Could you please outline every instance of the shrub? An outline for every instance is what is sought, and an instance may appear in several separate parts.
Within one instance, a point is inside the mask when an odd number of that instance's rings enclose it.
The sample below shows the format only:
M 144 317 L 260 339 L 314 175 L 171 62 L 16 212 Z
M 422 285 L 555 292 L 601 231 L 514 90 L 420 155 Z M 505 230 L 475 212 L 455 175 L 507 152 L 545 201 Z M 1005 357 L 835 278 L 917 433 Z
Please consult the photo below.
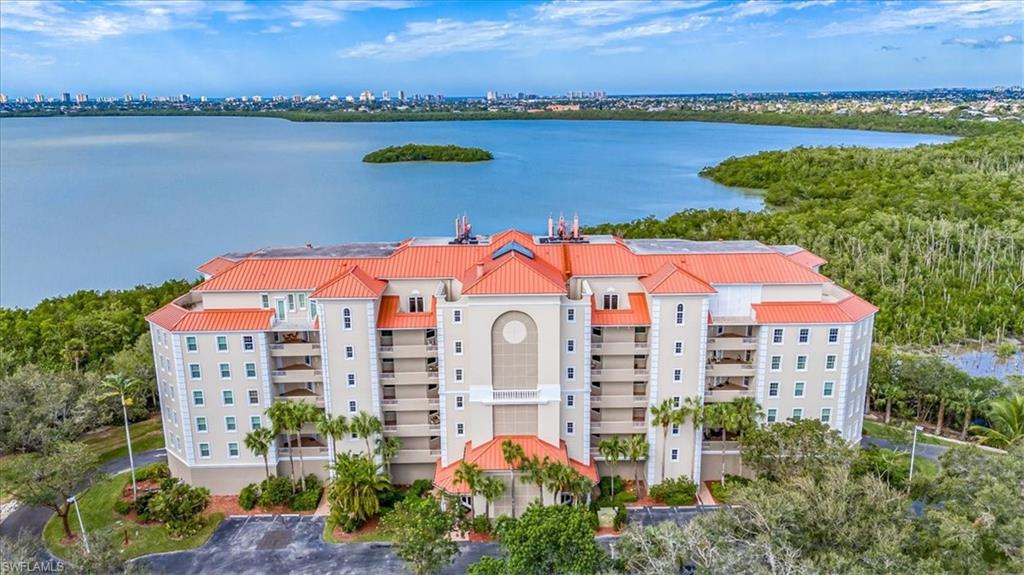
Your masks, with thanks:
M 294 511 L 306 511 L 315 510 L 319 504 L 323 490 L 321 486 L 317 485 L 310 485 L 307 480 L 307 489 L 293 497 L 289 505 L 290 509 Z
M 145 492 L 138 495 L 134 503 L 134 507 L 136 511 L 138 521 L 145 523 L 154 520 L 149 511 L 149 504 L 157 492 Z
M 422 497 L 433 489 L 433 485 L 431 481 L 427 479 L 416 479 L 409 488 L 409 494 L 412 494 L 417 497 Z
M 363 522 L 353 515 L 349 514 L 341 518 L 335 523 L 346 533 L 351 533 L 357 530 L 362 526 Z
M 507 531 L 508 529 L 513 528 L 517 521 L 517 519 L 507 515 L 500 515 L 494 523 L 492 530 L 492 534 L 497 537 L 500 537 L 502 533 Z
M 259 487 L 255 483 L 251 483 L 242 488 L 239 497 L 239 506 L 245 510 L 250 510 L 254 508 L 258 502 L 260 497 Z
M 735 488 L 748 484 L 750 480 L 739 476 L 727 474 L 725 477 L 725 485 L 723 486 L 721 481 L 717 481 L 709 483 L 709 490 L 716 501 L 723 503 L 729 502 L 734 492 Z
M 612 497 L 611 487 L 614 485 L 614 494 L 617 495 L 625 491 L 625 484 L 622 478 L 616 475 L 614 476 L 605 476 L 600 478 L 599 488 L 601 497 Z
M 130 513 L 133 509 L 133 505 L 131 502 L 120 499 L 117 499 L 113 505 L 113 510 L 120 515 L 126 515 Z
M 399 488 L 393 486 L 379 493 L 378 498 L 381 509 L 392 509 L 396 504 L 407 496 L 407 492 L 400 488 Z
M 621 530 L 626 524 L 628 520 L 628 514 L 626 510 L 625 506 L 621 504 L 617 506 L 615 517 L 614 515 L 613 527 L 616 531 Z
M 490 534 L 492 530 L 492 526 L 490 518 L 485 516 L 478 516 L 473 519 L 471 525 L 472 531 L 481 534 Z
M 156 519 L 165 523 L 171 536 L 178 538 L 194 535 L 204 524 L 201 514 L 209 502 L 209 490 L 201 487 L 194 487 L 174 479 L 162 481 L 161 491 L 155 494 L 149 502 L 148 507 L 150 515 Z
M 316 487 L 322 487 L 323 483 L 320 477 L 315 474 L 307 474 L 305 481 L 307 490 Z
M 667 479 L 650 489 L 650 496 L 658 501 L 672 506 L 691 505 L 696 501 L 697 485 L 692 481 L 684 477 Z
M 166 479 L 171 477 L 169 466 L 165 463 L 158 463 L 145 466 L 137 470 L 136 475 L 137 481 L 144 481 L 153 479 L 160 480 Z
M 289 479 L 285 477 L 273 477 L 265 480 L 261 483 L 259 502 L 260 507 L 272 507 L 278 505 L 283 505 L 289 503 L 293 496 L 292 489 L 292 485 Z
M 636 502 L 638 499 L 635 493 L 629 492 L 624 492 L 620 493 L 616 493 L 613 503 L 617 505 Z

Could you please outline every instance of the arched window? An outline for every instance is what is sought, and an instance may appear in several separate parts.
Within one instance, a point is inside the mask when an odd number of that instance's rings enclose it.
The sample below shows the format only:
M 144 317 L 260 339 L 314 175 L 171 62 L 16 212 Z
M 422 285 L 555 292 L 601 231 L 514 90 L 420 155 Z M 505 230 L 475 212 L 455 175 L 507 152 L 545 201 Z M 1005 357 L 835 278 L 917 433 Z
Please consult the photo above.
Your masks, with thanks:
M 676 325 L 683 325 L 685 317 L 685 310 L 684 305 L 681 303 L 676 306 Z
M 343 329 L 348 330 L 352 330 L 352 316 L 350 308 L 343 308 L 342 313 L 343 325 Z

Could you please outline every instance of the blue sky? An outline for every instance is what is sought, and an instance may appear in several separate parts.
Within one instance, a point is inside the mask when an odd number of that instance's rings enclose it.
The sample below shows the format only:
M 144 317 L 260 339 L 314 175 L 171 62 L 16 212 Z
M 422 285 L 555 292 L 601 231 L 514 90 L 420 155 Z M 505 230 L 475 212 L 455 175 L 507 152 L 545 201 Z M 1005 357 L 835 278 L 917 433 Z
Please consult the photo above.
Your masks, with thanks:
M 151 95 L 186 93 L 194 95 L 352 94 L 364 89 L 481 96 L 487 89 L 555 94 L 571 90 L 604 90 L 610 93 L 663 93 L 984 87 L 1024 83 L 1024 0 L 904 1 L 874 2 L 822 0 L 549 2 L 311 1 L 173 0 L 98 2 L 4 1 L 0 8 L 0 89 L 11 96 L 85 92 L 95 96 L 145 92 Z

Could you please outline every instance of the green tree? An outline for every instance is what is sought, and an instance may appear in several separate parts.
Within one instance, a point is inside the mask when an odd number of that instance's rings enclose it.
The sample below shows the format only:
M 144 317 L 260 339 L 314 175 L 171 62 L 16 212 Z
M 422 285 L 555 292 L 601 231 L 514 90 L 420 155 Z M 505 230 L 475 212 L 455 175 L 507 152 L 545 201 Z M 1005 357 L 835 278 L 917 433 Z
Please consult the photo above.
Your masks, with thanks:
M 741 456 L 745 464 L 750 467 L 761 477 L 775 481 L 800 475 L 812 475 L 830 466 L 843 465 L 852 460 L 851 449 L 839 433 L 817 420 L 806 419 L 796 422 L 777 423 L 750 430 L 740 444 Z
M 76 443 L 61 442 L 55 445 L 52 450 L 45 455 L 27 455 L 17 458 L 12 465 L 11 475 L 14 479 L 8 482 L 5 486 L 17 500 L 26 505 L 47 507 L 52 510 L 60 517 L 65 538 L 70 539 L 74 538 L 68 519 L 70 504 L 68 500 L 85 481 L 98 465 L 96 457 L 85 445 Z
M 245 446 L 255 455 L 262 457 L 264 461 L 266 477 L 269 481 L 270 477 L 268 455 L 271 447 L 275 438 L 275 433 L 270 429 L 265 427 L 261 427 L 247 433 L 244 439 Z
M 391 461 L 399 452 L 401 448 L 401 440 L 397 437 L 387 437 L 381 436 L 377 438 L 376 451 L 381 457 L 384 465 L 386 474 L 390 477 L 390 467 Z
M 521 445 L 509 439 L 504 439 L 501 446 L 503 459 L 508 467 L 510 475 L 510 482 L 512 505 L 512 517 L 516 518 L 516 496 L 515 494 L 517 479 L 515 475 L 515 471 L 520 465 L 525 456 L 524 450 Z
M 676 407 L 672 399 L 667 399 L 662 401 L 659 405 L 651 406 L 650 409 L 652 426 L 658 427 L 661 432 L 661 466 L 659 478 L 663 481 L 665 478 L 665 474 L 667 447 L 667 439 L 669 428 L 673 425 L 681 425 L 689 414 L 680 407 Z
M 411 572 L 415 575 L 430 575 L 438 573 L 450 564 L 459 553 L 458 545 L 450 538 L 455 525 L 451 514 L 442 510 L 438 501 L 430 496 L 425 498 L 407 498 L 397 503 L 393 511 L 385 515 L 381 520 L 382 530 L 390 536 L 395 554 L 404 561 Z
M 537 486 L 539 494 L 539 502 L 543 507 L 544 503 L 544 490 L 547 480 L 547 468 L 551 463 L 549 457 L 546 455 L 542 461 L 536 454 L 529 458 L 523 458 L 520 463 L 520 470 L 523 474 L 524 480 Z
M 172 537 L 184 537 L 196 534 L 204 525 L 205 521 L 201 514 L 208 504 L 210 493 L 208 489 L 203 487 L 194 487 L 175 478 L 169 478 L 162 481 L 161 488 L 149 501 L 147 508 L 148 513 L 154 518 L 165 523 L 168 531 Z
M 975 413 L 984 408 L 992 398 L 996 389 L 1002 385 L 998 380 L 988 377 L 973 377 L 963 386 L 953 391 L 953 396 L 951 400 L 952 405 L 962 412 L 963 419 L 960 434 L 960 440 L 966 440 Z
M 634 489 L 638 498 L 642 495 L 641 483 L 641 462 L 647 460 L 649 453 L 649 444 L 645 435 L 632 435 L 625 441 L 626 454 L 634 469 Z
M 739 435 L 739 440 L 742 444 L 745 434 L 756 427 L 763 413 L 759 405 L 753 397 L 746 396 L 735 399 L 732 403 L 733 421 L 735 428 Z M 742 458 L 740 458 L 740 475 L 743 475 L 743 467 Z M 722 485 L 724 485 L 724 472 L 723 479 Z
M 288 401 L 278 401 L 273 403 L 266 411 L 266 415 L 270 418 L 274 435 L 284 434 L 289 446 L 288 453 L 290 468 L 290 477 L 292 481 L 292 491 L 295 492 L 294 484 L 295 474 L 294 454 L 296 450 L 291 447 L 300 445 L 298 433 L 301 426 L 298 422 L 298 418 L 295 409 L 295 403 Z M 294 442 L 291 439 L 291 432 L 295 432 L 296 438 Z
M 484 479 L 484 475 L 482 469 L 476 464 L 467 462 L 462 460 L 454 471 L 453 478 L 453 485 L 465 485 L 468 489 L 471 497 L 472 505 L 472 509 L 475 517 L 475 495 L 477 495 Z
M 350 519 L 360 523 L 378 513 L 380 509 L 379 495 L 391 488 L 388 478 L 380 472 L 380 467 L 365 455 L 347 452 L 337 454 L 333 465 L 334 475 L 330 489 L 331 517 L 335 525 L 350 525 Z
M 505 488 L 504 482 L 500 478 L 494 477 L 485 477 L 480 480 L 478 490 L 479 494 L 485 498 L 485 517 L 490 517 L 490 506 L 499 498 L 504 494 Z
M 613 436 L 613 437 L 601 440 L 598 447 L 599 453 L 602 455 L 606 462 L 610 462 L 611 468 L 613 470 L 610 484 L 611 488 L 610 495 L 614 500 L 615 474 L 618 462 L 626 453 L 625 444 L 619 436 Z
M 992 400 L 989 404 L 987 416 L 990 422 L 990 427 L 975 425 L 970 428 L 971 432 L 980 438 L 980 443 L 997 447 L 1010 447 L 1024 443 L 1024 395 L 1019 394 L 1010 397 Z
M 104 379 L 102 385 L 108 392 L 100 398 L 111 397 L 117 397 L 121 405 L 131 474 L 133 497 L 133 501 L 137 499 L 138 493 L 135 473 L 133 451 L 128 418 L 127 407 L 134 402 L 141 386 L 141 381 L 118 373 L 107 375 Z
M 349 430 L 365 441 L 367 457 L 373 458 L 375 454 L 371 446 L 371 440 L 377 435 L 382 433 L 383 427 L 379 419 L 372 415 L 363 411 L 361 411 L 353 417 L 349 425 Z
M 68 371 L 52 374 L 44 371 L 33 365 L 19 367 L 13 374 L 0 376 L 0 451 L 7 453 L 18 451 L 24 452 L 45 451 L 52 442 L 73 440 L 100 420 L 99 405 L 90 395 L 88 388 L 98 389 L 100 385 L 94 374 L 78 374 Z
M 349 431 L 348 421 L 344 415 L 339 415 L 332 418 L 327 416 L 326 412 L 321 412 L 318 417 L 316 423 L 317 430 L 320 435 L 330 441 L 332 446 L 336 449 L 338 440 L 343 438 Z
M 317 423 L 323 416 L 323 411 L 310 403 L 300 402 L 294 402 L 292 405 L 292 411 L 291 415 L 293 424 L 297 439 L 297 449 L 299 457 L 300 475 L 299 479 L 302 491 L 306 491 L 306 475 L 304 469 L 304 462 L 303 447 L 301 437 L 301 429 L 308 423 Z

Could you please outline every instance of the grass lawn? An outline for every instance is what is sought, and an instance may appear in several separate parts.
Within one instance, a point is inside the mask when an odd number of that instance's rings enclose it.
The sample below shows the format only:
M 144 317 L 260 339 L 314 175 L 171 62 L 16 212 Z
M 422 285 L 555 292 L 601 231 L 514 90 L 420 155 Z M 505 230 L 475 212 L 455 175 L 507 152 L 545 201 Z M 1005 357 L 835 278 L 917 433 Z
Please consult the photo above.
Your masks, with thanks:
M 905 430 L 895 425 L 886 425 L 882 423 L 865 419 L 863 423 L 863 433 L 870 436 L 885 439 L 891 441 L 896 444 L 905 444 L 909 446 L 912 441 L 912 431 Z M 959 444 L 939 438 L 932 437 L 919 433 L 918 436 L 918 442 L 927 444 L 938 445 L 948 447 L 955 447 Z
M 11 454 L 0 457 L 0 504 L 6 503 L 13 497 L 5 487 L 11 484 L 15 479 L 11 473 L 12 465 L 21 454 Z
M 79 439 L 96 453 L 101 464 L 120 457 L 124 457 L 128 454 L 123 425 L 115 425 L 88 432 Z M 134 453 L 165 447 L 160 417 L 158 416 L 131 424 L 130 428 Z
M 363 543 L 380 542 L 391 542 L 390 538 L 379 529 L 374 529 L 357 535 L 349 539 L 342 541 L 337 540 L 334 536 L 334 527 L 329 520 L 325 520 L 322 537 L 324 541 L 329 544 Z
M 939 471 L 939 467 L 938 463 L 929 459 L 919 456 L 915 458 L 914 472 L 916 477 L 920 477 L 933 478 L 937 476 Z
M 153 553 L 182 550 L 200 546 L 207 540 L 225 516 L 219 513 L 211 515 L 208 519 L 207 526 L 194 536 L 179 540 L 171 539 L 163 525 L 141 525 L 124 519 L 113 511 L 112 507 L 124 487 L 130 480 L 129 473 L 105 478 L 94 485 L 78 498 L 86 531 L 90 533 L 98 530 L 113 529 L 122 537 L 126 528 L 128 532 L 129 545 L 124 548 L 124 557 L 127 559 Z M 43 538 L 48 549 L 56 555 L 65 558 L 69 555 L 68 547 L 61 544 L 63 533 L 60 517 L 53 515 L 43 530 Z M 73 506 L 69 518 L 73 533 L 78 533 L 78 518 Z

